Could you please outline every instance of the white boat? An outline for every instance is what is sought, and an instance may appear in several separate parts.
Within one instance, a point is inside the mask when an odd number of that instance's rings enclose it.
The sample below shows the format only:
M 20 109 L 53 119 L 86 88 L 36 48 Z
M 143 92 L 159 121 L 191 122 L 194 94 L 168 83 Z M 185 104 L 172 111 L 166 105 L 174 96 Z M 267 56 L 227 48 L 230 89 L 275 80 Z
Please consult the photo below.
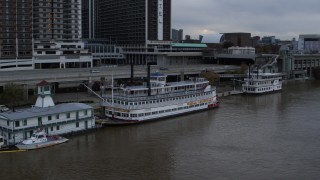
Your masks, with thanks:
M 244 93 L 251 94 L 261 94 L 265 93 L 278 91 L 282 90 L 282 74 L 280 73 L 263 73 L 261 69 L 257 71 L 253 71 L 249 73 L 248 72 L 248 77 L 244 79 L 244 83 L 242 85 L 242 89 Z
M 42 130 L 38 130 L 40 131 L 36 131 L 30 138 L 23 141 L 15 145 L 18 149 L 23 150 L 29 150 L 43 148 L 59 144 L 64 143 L 68 141 L 69 140 L 65 138 L 60 136 L 52 135 L 48 135 Z
M 120 120 L 128 122 L 140 122 L 158 119 L 166 117 L 179 115 L 196 111 L 211 109 L 219 106 L 216 94 L 216 88 L 210 85 L 208 81 L 203 78 L 192 78 L 188 81 L 172 82 L 167 82 L 167 76 L 160 73 L 154 73 L 150 75 L 150 85 L 146 84 L 138 86 L 130 86 L 122 85 L 114 91 L 113 90 L 111 95 L 104 95 L 103 98 L 102 106 L 104 110 L 104 114 L 111 119 Z

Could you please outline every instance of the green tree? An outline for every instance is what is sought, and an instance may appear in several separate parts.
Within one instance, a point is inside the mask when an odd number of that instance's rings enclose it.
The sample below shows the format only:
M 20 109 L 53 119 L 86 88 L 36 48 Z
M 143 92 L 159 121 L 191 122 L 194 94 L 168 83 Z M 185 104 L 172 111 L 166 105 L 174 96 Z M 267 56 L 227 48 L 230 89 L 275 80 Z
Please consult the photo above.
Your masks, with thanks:
M 9 106 L 13 107 L 19 105 L 19 104 L 24 98 L 23 93 L 23 89 L 19 86 L 17 84 L 9 83 L 4 86 L 4 90 L 0 97 L 1 97 L 1 102 L 8 105 Z

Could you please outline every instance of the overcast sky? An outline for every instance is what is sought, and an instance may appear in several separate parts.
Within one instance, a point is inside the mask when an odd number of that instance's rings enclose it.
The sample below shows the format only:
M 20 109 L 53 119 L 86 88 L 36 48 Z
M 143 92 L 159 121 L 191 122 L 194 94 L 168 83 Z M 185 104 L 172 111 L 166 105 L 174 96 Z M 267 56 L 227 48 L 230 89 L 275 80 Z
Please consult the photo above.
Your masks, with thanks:
M 189 34 L 194 38 L 198 38 L 200 34 L 205 36 L 204 40 L 208 42 L 213 41 L 217 41 L 220 37 L 219 33 L 228 32 L 250 32 L 252 36 L 268 36 L 272 35 L 282 40 L 291 40 L 293 37 L 298 38 L 299 34 L 320 34 L 320 0 L 172 0 L 172 21 L 172 27 L 178 29 L 184 29 L 184 35 Z

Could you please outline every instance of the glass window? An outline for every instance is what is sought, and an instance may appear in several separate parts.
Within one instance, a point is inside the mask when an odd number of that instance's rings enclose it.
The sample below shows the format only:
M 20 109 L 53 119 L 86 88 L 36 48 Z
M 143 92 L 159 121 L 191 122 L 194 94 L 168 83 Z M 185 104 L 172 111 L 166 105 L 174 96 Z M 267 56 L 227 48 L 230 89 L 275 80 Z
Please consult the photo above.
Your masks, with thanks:
M 68 120 L 70 117 L 70 113 L 67 113 L 66 116 Z
M 48 121 L 52 120 L 52 116 L 48 116 Z
M 19 127 L 20 125 L 20 121 L 15 121 L 15 127 Z
M 23 120 L 23 125 L 26 126 L 27 126 L 27 120 Z

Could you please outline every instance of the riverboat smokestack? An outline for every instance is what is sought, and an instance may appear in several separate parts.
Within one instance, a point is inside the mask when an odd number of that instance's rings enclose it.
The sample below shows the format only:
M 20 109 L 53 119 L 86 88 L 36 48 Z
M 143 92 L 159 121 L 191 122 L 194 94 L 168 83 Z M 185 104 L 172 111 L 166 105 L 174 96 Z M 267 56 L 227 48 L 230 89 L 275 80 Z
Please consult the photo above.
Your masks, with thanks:
M 251 75 L 251 64 L 249 64 L 249 77 L 248 77 L 250 81 Z
M 156 65 L 156 63 L 154 62 L 150 62 L 148 63 L 147 64 L 148 68 L 147 77 L 147 84 L 148 92 L 148 96 L 151 96 L 151 81 L 150 83 L 151 79 L 151 65 Z
M 134 65 L 132 61 L 131 63 L 131 84 L 133 84 L 134 78 Z
M 147 78 L 147 84 L 148 92 L 148 96 L 151 96 L 151 85 L 150 78 L 151 80 L 150 76 L 151 70 L 151 65 L 152 64 L 148 63 L 148 67 Z

